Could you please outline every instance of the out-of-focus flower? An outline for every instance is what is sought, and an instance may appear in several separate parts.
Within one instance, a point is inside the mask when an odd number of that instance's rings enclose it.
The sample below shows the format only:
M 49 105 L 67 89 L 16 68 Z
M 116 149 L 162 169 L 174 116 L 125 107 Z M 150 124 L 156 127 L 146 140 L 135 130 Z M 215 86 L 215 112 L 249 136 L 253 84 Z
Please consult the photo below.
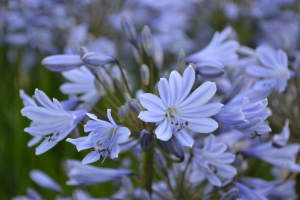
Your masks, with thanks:
M 45 58 L 42 60 L 42 64 L 48 69 L 51 71 L 56 72 L 61 72 L 70 70 L 78 67 L 84 64 L 79 55 L 67 54 L 63 54 L 61 55 L 55 55 L 49 56 Z
M 279 148 L 284 147 L 288 144 L 287 143 L 290 136 L 289 124 L 289 120 L 286 120 L 285 122 L 285 126 L 283 128 L 281 133 L 277 134 L 274 135 L 272 139 L 272 144 L 273 146 Z
M 217 32 L 214 35 L 210 43 L 203 49 L 202 50 L 187 57 L 187 61 L 191 63 L 199 63 L 209 61 L 217 61 L 221 63 L 225 66 L 227 66 L 236 62 L 238 58 L 238 56 L 236 52 L 240 44 L 236 41 L 231 40 L 225 41 L 229 36 L 232 30 L 229 26 L 228 28 L 224 29 L 221 33 Z
M 72 144 L 76 145 L 77 150 L 80 151 L 85 149 L 94 148 L 94 151 L 91 151 L 82 161 L 83 164 L 91 163 L 103 158 L 102 163 L 103 163 L 108 155 L 110 155 L 111 159 L 118 157 L 118 153 L 121 151 L 119 144 L 125 142 L 128 138 L 131 133 L 129 129 L 125 127 L 118 126 L 114 121 L 111 115 L 111 111 L 109 108 L 107 111 L 107 116 L 110 122 L 105 121 L 98 119 L 95 115 L 91 114 L 87 114 L 92 120 L 88 121 L 85 127 L 85 132 L 91 132 L 88 136 L 75 139 L 67 139 L 67 141 L 72 143 Z
M 236 175 L 237 171 L 234 167 L 229 164 L 234 163 L 235 155 L 228 152 L 225 152 L 227 148 L 225 144 L 215 142 L 215 135 L 210 135 L 207 139 L 205 145 L 203 149 L 197 148 L 193 149 L 194 160 L 198 168 L 195 169 L 191 175 L 191 181 L 196 184 L 201 183 L 204 179 L 208 179 L 210 183 L 216 186 L 221 187 L 222 183 L 219 177 L 224 178 L 232 178 Z
M 62 190 L 61 186 L 57 183 L 51 178 L 46 174 L 43 172 L 39 170 L 35 169 L 30 171 L 30 178 L 37 184 L 41 187 L 57 192 L 60 192 Z
M 191 65 L 184 72 L 182 77 L 178 72 L 174 71 L 170 74 L 169 83 L 165 78 L 161 78 L 158 84 L 158 87 L 160 98 L 150 93 L 142 94 L 139 99 L 139 100 L 143 107 L 149 111 L 141 111 L 138 117 L 145 122 L 154 122 L 159 123 L 155 133 L 158 139 L 165 141 L 169 140 L 174 133 L 178 139 L 183 145 L 192 146 L 194 141 L 190 136 L 186 129 L 200 133 L 208 133 L 214 131 L 218 126 L 217 122 L 207 117 L 209 117 L 218 113 L 223 105 L 218 103 L 205 104 L 212 98 L 216 91 L 216 87 L 214 83 L 210 82 L 205 83 L 196 89 L 193 93 L 189 95 L 195 80 L 195 72 Z
M 256 85 L 257 88 L 267 88 L 271 90 L 275 90 L 280 93 L 284 91 L 287 84 L 287 81 L 291 78 L 294 73 L 288 69 L 288 61 L 287 54 L 281 50 L 275 51 L 275 49 L 270 46 L 266 45 L 260 45 L 256 50 L 257 56 L 260 62 L 264 66 L 256 65 L 252 65 L 247 67 L 247 72 L 253 76 L 264 78 L 264 80 L 259 81 Z
M 237 182 L 235 182 L 235 186 L 239 189 L 239 195 L 241 199 L 254 200 L 268 200 L 268 198 L 266 196 L 272 191 L 273 187 L 267 186 L 269 187 L 258 189 L 252 189 L 241 183 Z
M 124 176 L 128 176 L 132 174 L 133 173 L 129 170 L 119 169 L 115 169 L 103 168 L 87 165 L 85 165 L 78 161 L 74 160 L 68 160 L 68 164 L 69 164 L 71 168 L 67 174 L 70 180 L 66 181 L 68 185 L 93 185 L 119 179 Z

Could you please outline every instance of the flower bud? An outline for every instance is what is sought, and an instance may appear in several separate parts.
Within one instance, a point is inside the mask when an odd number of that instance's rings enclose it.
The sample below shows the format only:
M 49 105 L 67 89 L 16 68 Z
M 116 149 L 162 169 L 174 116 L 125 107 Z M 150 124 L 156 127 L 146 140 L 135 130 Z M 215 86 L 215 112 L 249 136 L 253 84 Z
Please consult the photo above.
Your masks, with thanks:
M 61 186 L 57 183 L 51 178 L 48 175 L 41 171 L 36 169 L 32 170 L 31 170 L 29 175 L 32 180 L 41 187 L 47 189 L 52 190 L 50 191 L 60 192 L 62 190 Z
M 184 154 L 183 149 L 176 137 L 173 134 L 172 137 L 167 141 L 165 141 L 159 140 L 160 144 L 162 145 L 165 150 L 174 155 L 180 159 L 183 159 L 184 158 Z
M 238 188 L 234 188 L 232 189 L 223 195 L 220 200 L 234 200 L 238 198 L 239 196 L 239 190 Z
M 202 77 L 209 78 L 216 78 L 223 75 L 224 73 L 224 69 L 223 65 L 219 62 L 215 61 L 209 61 L 211 62 L 197 63 L 195 69 L 196 67 L 196 72 L 202 76 Z
M 94 85 L 98 93 L 101 98 L 105 96 L 106 94 L 106 92 L 102 85 L 101 85 L 97 79 L 94 79 Z
M 42 65 L 43 65 L 49 70 L 55 72 L 61 72 L 70 70 L 78 67 L 84 64 L 79 55 L 67 54 L 62 54 L 60 55 L 55 55 L 49 56 L 43 59 L 42 61 Z
M 142 30 L 142 45 L 147 55 L 147 56 L 151 56 L 152 54 L 152 46 L 151 33 L 149 27 L 146 25 L 145 25 Z
M 96 66 L 100 66 L 111 63 L 115 62 L 117 60 L 114 57 L 103 53 L 91 52 L 86 54 L 81 58 L 87 63 Z
M 137 42 L 136 31 L 134 26 L 131 20 L 128 16 L 123 15 L 121 18 L 121 23 L 122 29 L 125 34 L 125 35 L 130 42 L 135 46 L 137 46 Z
M 178 70 L 180 74 L 183 74 L 183 72 L 185 68 L 186 56 L 184 50 L 181 49 L 178 56 L 177 62 Z
M 123 105 L 119 107 L 118 112 L 119 121 L 122 123 L 124 122 L 127 115 L 127 111 L 124 105 Z
M 159 69 L 161 69 L 163 66 L 164 54 L 163 49 L 161 44 L 158 40 L 154 40 L 153 43 L 153 50 L 152 54 L 153 56 L 153 60 L 155 64 L 155 66 Z
M 136 99 L 132 99 L 128 101 L 127 100 L 126 104 L 128 108 L 132 111 L 136 113 L 140 113 L 141 110 L 142 112 L 142 107 L 140 103 Z
M 140 69 L 141 79 L 144 85 L 148 86 L 149 84 L 149 79 L 150 75 L 148 66 L 144 64 L 143 64 Z
M 234 96 L 235 98 L 235 95 L 239 93 L 243 86 L 244 82 L 244 77 L 245 76 L 241 75 L 237 77 L 233 83 L 230 89 L 227 93 L 223 98 L 221 103 L 224 104 L 228 103 Z
M 151 147 L 152 141 L 152 137 L 150 133 L 144 129 L 140 134 L 140 144 L 143 151 L 147 152 Z

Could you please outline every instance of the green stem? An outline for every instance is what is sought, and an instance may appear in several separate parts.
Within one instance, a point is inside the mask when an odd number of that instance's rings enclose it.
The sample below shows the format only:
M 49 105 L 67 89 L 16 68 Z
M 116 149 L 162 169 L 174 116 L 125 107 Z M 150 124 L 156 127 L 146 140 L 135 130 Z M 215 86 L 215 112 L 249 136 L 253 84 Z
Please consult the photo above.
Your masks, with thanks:
M 142 162 L 143 162 L 142 176 L 142 180 L 141 187 L 149 192 L 149 194 L 151 194 L 152 188 L 152 184 L 154 173 L 154 145 L 152 144 L 150 149 L 146 152 L 143 152 L 143 158 Z

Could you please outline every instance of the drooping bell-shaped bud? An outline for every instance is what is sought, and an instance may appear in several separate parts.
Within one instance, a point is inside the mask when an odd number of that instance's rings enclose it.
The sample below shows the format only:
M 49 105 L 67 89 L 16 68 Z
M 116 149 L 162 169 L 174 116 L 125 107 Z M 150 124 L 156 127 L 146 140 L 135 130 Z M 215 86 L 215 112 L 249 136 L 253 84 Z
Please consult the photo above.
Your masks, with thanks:
M 181 145 L 177 139 L 173 134 L 172 137 L 167 141 L 165 141 L 159 140 L 160 143 L 165 150 L 174 155 L 180 159 L 183 159 L 184 157 L 183 147 Z
M 115 57 L 112 56 L 107 54 L 94 52 L 91 52 L 86 54 L 82 57 L 83 61 L 91 65 L 96 66 L 101 66 L 107 64 L 112 63 L 116 61 Z
M 223 195 L 220 200 L 234 200 L 238 198 L 239 196 L 239 190 L 238 188 L 234 188 L 232 189 Z
M 150 133 L 144 129 L 140 134 L 140 144 L 143 151 L 147 152 L 151 147 L 152 141 L 152 137 Z
M 146 25 L 145 25 L 142 30 L 142 45 L 144 49 L 145 53 L 146 51 L 147 56 L 152 56 L 152 45 L 151 32 L 148 26 Z
M 161 44 L 158 40 L 154 40 L 153 43 L 153 47 L 152 51 L 153 59 L 154 62 L 156 67 L 159 69 L 161 69 L 163 67 L 164 55 L 163 48 Z
M 144 64 L 143 64 L 140 69 L 140 71 L 141 79 L 144 85 L 148 86 L 149 84 L 149 79 L 150 75 L 148 66 Z
M 140 113 L 141 110 L 142 112 L 142 107 L 138 100 L 134 99 L 132 99 L 126 102 L 126 106 L 132 111 L 136 113 Z
M 76 43 L 75 42 L 71 42 L 70 44 L 70 48 L 73 54 L 75 55 L 79 55 L 80 51 L 80 46 Z
M 70 70 L 78 67 L 84 64 L 80 56 L 79 55 L 67 54 L 63 54 L 59 55 L 55 55 L 49 56 L 43 59 L 42 61 L 42 65 L 46 67 L 49 70 L 55 72 L 61 72 Z
M 196 72 L 202 76 L 202 77 L 209 78 L 216 78 L 221 76 L 225 73 L 223 65 L 219 62 L 215 61 L 208 61 L 210 62 L 197 63 L 195 67 L 196 68 Z
M 130 42 L 135 46 L 137 46 L 137 40 L 136 31 L 134 26 L 131 20 L 128 16 L 123 15 L 121 18 L 121 23 L 122 29 L 125 35 Z
M 244 77 L 245 76 L 241 75 L 237 77 L 233 83 L 230 89 L 227 93 L 223 98 L 221 103 L 224 104 L 228 103 L 234 96 L 235 98 L 235 95 L 239 93 L 242 88 L 244 84 Z
M 181 49 L 179 52 L 178 58 L 177 60 L 178 72 L 181 74 L 183 74 L 183 72 L 185 69 L 186 56 L 184 50 Z
M 118 112 L 119 121 L 122 123 L 124 122 L 127 115 L 127 110 L 125 106 L 123 105 L 119 107 Z
M 106 94 L 106 92 L 103 86 L 102 87 L 102 83 L 101 85 L 97 79 L 94 79 L 94 85 L 98 93 L 101 98 L 105 96 Z

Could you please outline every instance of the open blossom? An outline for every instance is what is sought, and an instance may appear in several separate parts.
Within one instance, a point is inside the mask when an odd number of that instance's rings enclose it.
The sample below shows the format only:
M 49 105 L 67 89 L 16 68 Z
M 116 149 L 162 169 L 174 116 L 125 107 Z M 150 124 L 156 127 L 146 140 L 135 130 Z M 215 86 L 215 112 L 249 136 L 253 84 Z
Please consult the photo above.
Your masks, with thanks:
M 72 82 L 68 83 L 65 83 L 59 87 L 63 94 L 74 95 L 83 94 L 83 95 L 79 97 L 79 99 L 86 102 L 90 102 L 93 105 L 97 103 L 100 99 L 100 97 L 95 87 L 95 78 L 93 74 L 91 73 L 87 67 L 83 65 L 83 66 L 68 71 L 62 72 L 62 75 L 68 80 Z
M 263 78 L 263 80 L 259 81 L 256 85 L 257 88 L 267 88 L 278 91 L 279 93 L 283 92 L 287 85 L 287 81 L 293 76 L 293 72 L 288 69 L 288 59 L 287 55 L 284 51 L 280 50 L 277 51 L 272 47 L 268 45 L 261 45 L 256 49 L 256 53 L 259 61 L 260 61 L 261 65 L 251 65 L 247 67 L 247 72 L 253 76 Z
M 32 105 L 27 106 L 21 110 L 21 114 L 32 120 L 31 126 L 24 129 L 25 132 L 27 132 L 33 136 L 44 136 L 45 140 L 36 148 L 36 154 L 38 155 L 43 153 L 47 151 L 56 145 L 60 141 L 64 139 L 77 125 L 81 121 L 85 118 L 86 110 L 68 111 L 64 110 L 61 104 L 54 98 L 52 102 L 45 93 L 37 89 L 35 91 L 35 97 L 38 103 L 39 104 L 35 106 L 31 100 Z
M 229 165 L 234 162 L 235 158 L 234 154 L 227 152 L 225 152 L 227 148 L 225 144 L 221 143 L 215 142 L 215 135 L 210 135 L 207 140 L 203 149 L 197 148 L 193 149 L 194 159 L 196 166 L 197 166 L 191 175 L 191 181 L 195 183 L 200 183 L 207 178 L 211 184 L 218 186 L 223 185 L 219 177 L 224 178 L 233 178 L 237 172 L 234 166 Z
M 261 100 L 251 104 L 248 98 L 244 98 L 244 102 L 240 105 L 227 105 L 222 108 L 218 114 L 213 117 L 215 120 L 223 125 L 233 129 L 238 130 L 244 133 L 249 136 L 262 135 L 266 133 L 271 131 L 270 126 L 264 121 L 270 116 L 270 111 L 266 107 L 268 103 L 267 99 Z
M 172 136 L 173 133 L 184 146 L 193 146 L 194 140 L 190 136 L 186 129 L 199 133 L 209 133 L 217 129 L 218 125 L 216 121 L 208 117 L 212 116 L 218 113 L 223 105 L 219 103 L 214 103 L 206 104 L 214 95 L 216 91 L 216 85 L 210 81 L 203 84 L 190 94 L 192 88 L 195 80 L 195 72 L 192 66 L 189 66 L 184 72 L 182 77 L 178 72 L 174 71 L 170 74 L 169 83 L 166 78 L 161 78 L 158 84 L 158 87 L 160 98 L 151 93 L 142 94 L 139 99 L 142 106 L 148 110 L 146 111 L 141 111 L 138 118 L 146 122 L 155 122 L 159 125 L 155 131 L 155 133 L 158 139 L 165 141 L 169 140 Z
M 108 155 L 110 155 L 111 159 L 118 157 L 118 153 L 119 153 L 121 149 L 119 145 L 120 143 L 124 143 L 128 138 L 131 133 L 129 129 L 125 127 L 118 126 L 114 121 L 111 115 L 111 111 L 109 108 L 107 111 L 107 115 L 110 122 L 105 121 L 98 119 L 95 115 L 87 113 L 88 116 L 94 120 L 89 120 L 84 128 L 85 132 L 91 132 L 88 136 L 75 139 L 67 139 L 67 141 L 72 143 L 72 144 L 76 145 L 78 152 L 85 149 L 94 148 L 94 151 L 91 151 L 82 161 L 83 164 L 91 163 L 103 158 L 102 163 L 103 163 Z
M 217 61 L 221 63 L 225 66 L 229 65 L 236 62 L 238 58 L 238 56 L 236 53 L 237 49 L 238 51 L 239 43 L 236 41 L 231 40 L 225 41 L 230 35 L 232 30 L 229 26 L 228 28 L 224 29 L 221 33 L 217 32 L 214 35 L 210 43 L 203 49 L 202 50 L 187 57 L 187 61 L 190 62 L 195 63 L 199 63 L 209 61 Z

